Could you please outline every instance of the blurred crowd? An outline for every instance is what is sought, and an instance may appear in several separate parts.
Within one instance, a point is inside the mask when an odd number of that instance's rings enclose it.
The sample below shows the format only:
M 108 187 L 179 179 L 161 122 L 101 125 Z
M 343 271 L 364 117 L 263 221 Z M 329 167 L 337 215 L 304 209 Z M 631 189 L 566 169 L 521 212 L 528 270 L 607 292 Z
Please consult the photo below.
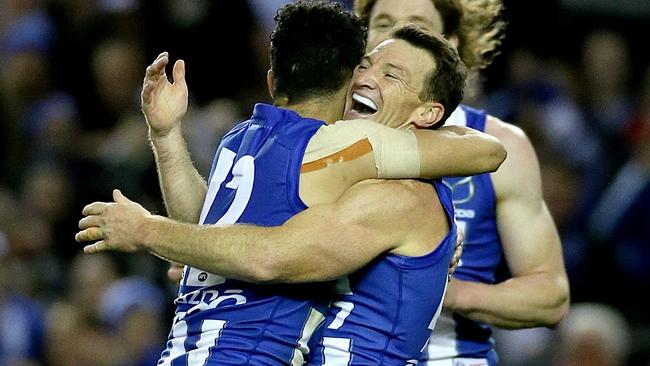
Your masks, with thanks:
M 212 156 L 221 136 L 238 121 L 247 118 L 255 102 L 269 102 L 265 81 L 268 64 L 268 35 L 274 25 L 272 17 L 282 0 L 191 1 L 177 0 L 0 0 L 0 366 L 13 365 L 154 365 L 163 347 L 171 321 L 175 286 L 166 280 L 167 263 L 148 254 L 84 256 L 74 238 L 83 205 L 99 200 L 108 201 L 114 187 L 155 213 L 165 214 L 140 104 L 140 87 L 146 65 L 164 50 L 186 61 L 191 102 L 183 128 L 196 166 L 205 177 L 209 172 Z M 572 310 L 557 330 L 539 329 L 498 332 L 496 336 L 504 365 L 582 365 L 586 358 L 594 365 L 650 365 L 650 302 L 645 295 L 650 289 L 650 59 L 635 50 L 647 46 L 629 36 L 628 20 L 613 22 L 614 27 L 597 26 L 598 22 L 553 22 L 556 31 L 528 40 L 525 35 L 539 20 L 526 29 L 516 1 L 506 1 L 508 27 L 504 48 L 494 65 L 484 75 L 474 76 L 467 103 L 522 127 L 532 140 L 540 160 L 545 197 L 562 236 L 566 264 L 571 283 Z M 543 16 L 562 10 L 547 4 Z M 573 28 L 580 29 L 566 37 L 555 37 Z M 590 19 L 588 14 L 574 15 L 579 19 Z

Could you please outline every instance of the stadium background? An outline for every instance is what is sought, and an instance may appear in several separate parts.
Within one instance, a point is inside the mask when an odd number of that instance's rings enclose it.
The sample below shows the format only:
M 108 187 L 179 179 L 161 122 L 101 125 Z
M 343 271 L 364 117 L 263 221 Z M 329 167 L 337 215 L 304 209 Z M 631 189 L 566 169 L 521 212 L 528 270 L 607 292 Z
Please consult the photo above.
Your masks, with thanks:
M 207 176 L 213 152 L 222 133 L 249 115 L 254 101 L 268 101 L 264 76 L 268 66 L 268 35 L 273 26 L 273 11 L 285 1 L 257 0 L 210 1 L 206 0 L 0 0 L 0 365 L 154 365 L 170 324 L 175 287 L 166 280 L 167 264 L 147 254 L 83 256 L 73 238 L 83 205 L 98 200 L 108 200 L 114 187 L 158 214 L 165 213 L 138 101 L 145 66 L 161 51 L 186 60 L 191 106 L 183 127 L 198 169 Z M 560 365 L 558 359 L 586 361 L 603 353 L 623 353 L 627 365 L 650 365 L 650 303 L 647 299 L 650 288 L 650 61 L 647 50 L 650 27 L 650 3 L 646 0 L 608 1 L 584 0 L 518 1 L 505 1 L 506 37 L 494 64 L 475 80 L 475 91 L 467 101 L 525 129 L 535 146 L 541 163 L 545 197 L 561 233 L 576 315 L 555 330 L 502 331 L 496 334 L 504 365 Z M 589 338 L 577 338 L 578 329 L 592 329 Z M 601 334 L 606 347 L 598 346 L 596 334 Z

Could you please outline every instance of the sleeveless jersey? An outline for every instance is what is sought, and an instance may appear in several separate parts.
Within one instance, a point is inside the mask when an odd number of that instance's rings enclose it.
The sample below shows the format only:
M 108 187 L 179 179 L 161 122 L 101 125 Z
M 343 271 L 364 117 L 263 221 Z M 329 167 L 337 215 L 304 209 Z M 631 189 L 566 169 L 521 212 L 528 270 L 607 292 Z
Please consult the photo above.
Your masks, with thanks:
M 309 365 L 351 366 L 364 365 L 416 365 L 419 358 L 441 311 L 443 295 L 447 284 L 449 264 L 454 251 L 457 235 L 450 189 L 440 181 L 433 181 L 450 225 L 450 230 L 438 247 L 429 254 L 419 257 L 413 257 L 391 254 L 382 255 L 361 269 L 339 281 L 337 287 L 337 294 L 318 337 L 314 336 L 314 353 Z
M 165 351 L 157 365 L 186 366 L 222 365 L 302 365 L 303 354 L 308 352 L 306 342 L 313 331 L 322 320 L 330 298 L 329 286 L 322 284 L 296 285 L 257 285 L 225 278 L 191 267 L 186 267 L 176 301 L 176 313 Z M 216 153 L 209 179 L 208 189 L 200 218 L 200 224 L 225 224 L 238 223 L 265 226 L 278 226 L 307 207 L 299 197 L 298 188 L 301 164 L 308 141 L 324 123 L 317 120 L 302 118 L 295 112 L 263 104 L 256 104 L 252 118 L 239 124 L 224 137 Z
M 495 193 L 489 173 L 461 178 L 446 178 L 445 182 L 452 188 L 455 214 L 459 228 L 464 232 L 464 247 L 459 264 L 453 276 L 459 279 L 491 284 L 495 282 L 495 273 L 502 256 L 502 247 L 496 224 L 496 202 Z M 496 364 L 497 358 L 490 329 L 487 324 L 471 320 L 458 314 L 443 311 L 436 328 L 433 332 L 428 346 L 423 354 L 423 361 L 429 360 L 434 365 L 433 361 L 454 358 L 478 358 L 487 359 L 490 365 Z M 481 131 L 485 129 L 486 116 L 485 112 L 461 105 L 450 116 L 447 125 L 457 125 L 466 126 Z M 426 361 L 420 363 L 426 365 Z

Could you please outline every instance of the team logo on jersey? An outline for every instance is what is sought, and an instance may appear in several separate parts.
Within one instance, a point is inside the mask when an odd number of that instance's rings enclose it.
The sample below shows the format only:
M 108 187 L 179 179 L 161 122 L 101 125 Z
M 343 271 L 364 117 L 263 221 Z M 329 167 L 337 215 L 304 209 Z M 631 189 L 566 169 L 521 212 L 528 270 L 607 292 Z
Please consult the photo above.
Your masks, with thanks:
M 476 189 L 475 184 L 472 177 L 466 177 L 459 180 L 446 180 L 452 190 L 453 196 L 453 203 L 457 205 L 466 203 L 472 200 L 476 193 Z
M 198 312 L 214 309 L 220 306 L 234 306 L 246 304 L 248 300 L 243 290 L 239 289 L 229 289 L 221 292 L 215 289 L 208 290 L 198 290 L 179 296 L 175 301 L 176 306 L 187 305 L 191 306 L 189 309 L 181 312 L 177 312 L 177 320 L 181 320 L 188 316 L 195 314 Z
M 201 272 L 198 276 L 198 280 L 201 282 L 203 282 L 208 278 L 208 274 L 205 272 Z

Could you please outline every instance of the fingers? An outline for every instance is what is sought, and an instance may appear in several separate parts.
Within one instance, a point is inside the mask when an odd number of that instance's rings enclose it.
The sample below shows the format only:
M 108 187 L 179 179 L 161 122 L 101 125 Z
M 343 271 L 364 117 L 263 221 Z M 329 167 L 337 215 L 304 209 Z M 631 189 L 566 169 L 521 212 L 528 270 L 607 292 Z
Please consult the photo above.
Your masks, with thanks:
M 99 215 L 103 213 L 106 209 L 108 207 L 109 203 L 101 202 L 95 202 L 85 206 L 82 211 L 83 216 L 95 215 Z
M 174 84 L 179 83 L 179 85 L 184 85 L 185 83 L 185 65 L 184 61 L 179 59 L 175 63 L 173 69 L 173 74 Z
M 95 215 L 92 215 L 85 217 L 80 220 L 78 225 L 79 229 L 86 229 L 92 227 L 96 227 L 100 226 L 101 220 L 99 216 Z
M 77 242 L 92 241 L 96 240 L 103 239 L 103 234 L 100 228 L 95 226 L 96 227 L 90 227 L 83 230 L 79 232 L 75 235 L 75 239 Z
M 167 272 L 168 279 L 172 282 L 178 285 L 181 281 L 184 267 L 183 265 L 175 262 L 172 262 Z
M 165 72 L 165 68 L 169 60 L 168 52 L 164 52 L 159 55 L 156 59 L 146 70 L 145 74 L 146 78 L 152 78 L 162 76 Z
M 162 52 L 151 65 L 147 67 L 143 84 L 143 88 L 141 96 L 143 104 L 150 104 L 152 97 L 152 93 L 156 85 L 158 85 L 161 80 L 166 81 L 165 72 L 165 68 L 169 60 L 167 52 Z
M 116 189 L 114 189 L 113 192 L 113 198 L 116 203 L 128 203 L 132 202 L 122 194 L 120 190 Z
M 142 98 L 143 104 L 148 104 L 151 102 L 152 98 L 152 93 L 155 86 L 156 85 L 154 81 L 148 80 L 150 81 L 145 81 L 143 88 L 142 94 Z
M 109 250 L 110 249 L 106 243 L 102 240 L 90 245 L 85 246 L 83 250 L 85 254 L 93 254 Z

